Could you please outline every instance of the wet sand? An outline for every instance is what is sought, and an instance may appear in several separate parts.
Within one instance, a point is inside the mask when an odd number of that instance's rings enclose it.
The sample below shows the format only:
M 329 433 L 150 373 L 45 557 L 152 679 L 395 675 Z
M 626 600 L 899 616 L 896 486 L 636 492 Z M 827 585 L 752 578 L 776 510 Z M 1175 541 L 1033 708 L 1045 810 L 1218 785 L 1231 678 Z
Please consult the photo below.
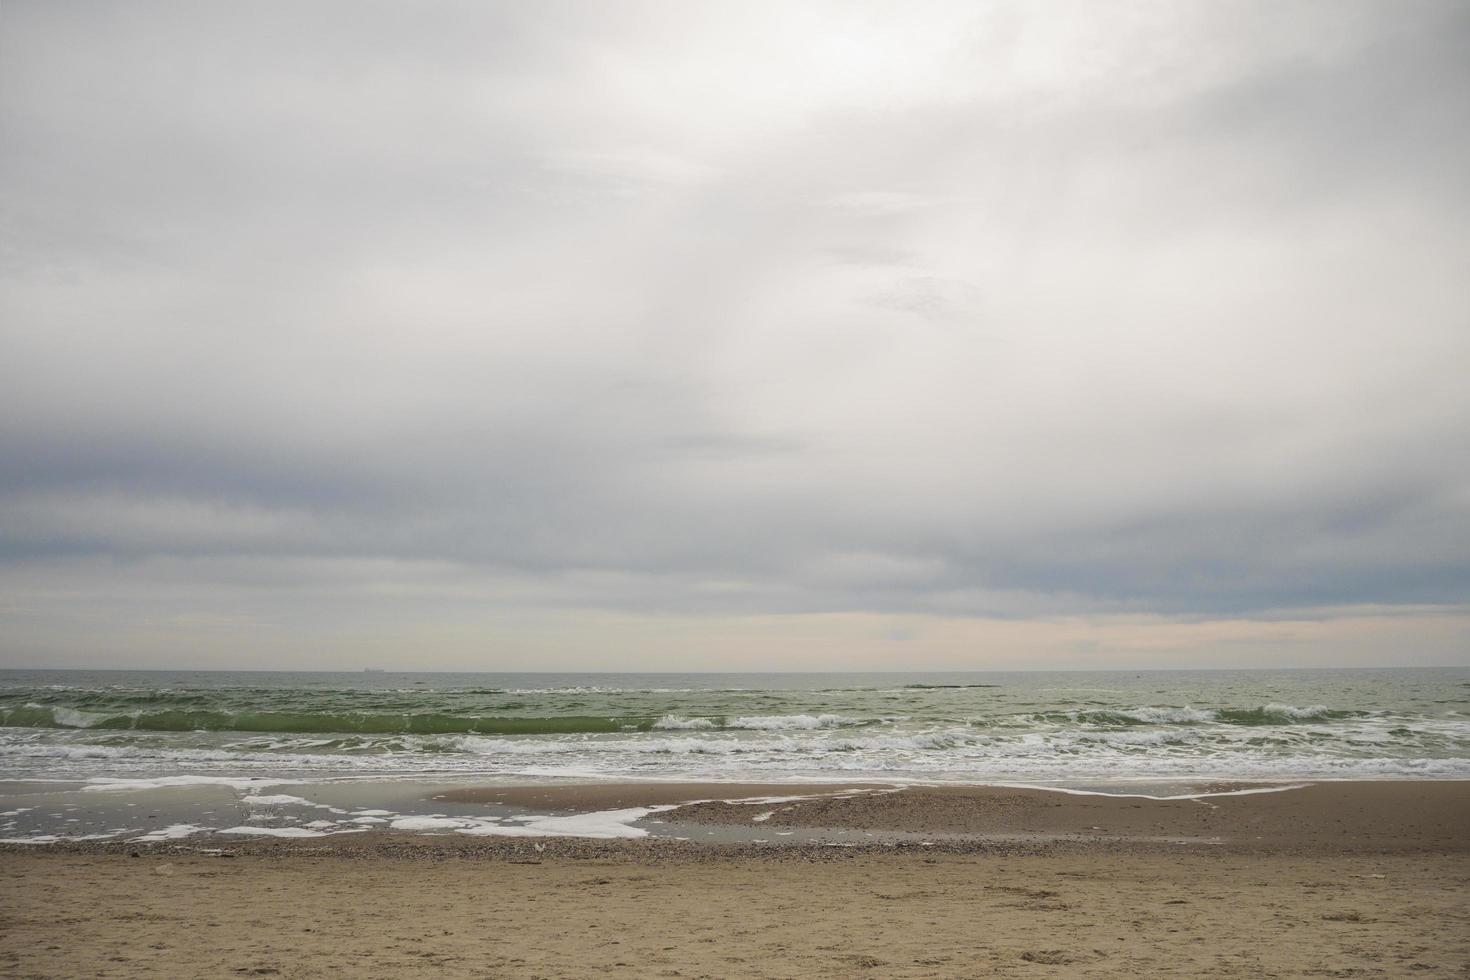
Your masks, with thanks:
M 666 839 L 602 841 L 373 833 L 292 841 L 199 839 L 146 845 L 107 842 L 0 850 L 0 974 L 18 976 L 586 976 L 781 977 L 1470 976 L 1470 783 L 1332 783 L 1274 794 L 1163 801 L 1061 795 L 1030 790 L 927 788 L 771 803 L 703 804 L 658 814 L 697 826 L 769 827 L 771 841 L 714 845 Z M 516 806 L 649 805 L 655 793 L 685 794 L 692 788 L 658 784 L 577 790 L 528 787 L 485 803 Z M 818 824 L 861 840 L 782 845 L 776 831 Z M 801 788 L 783 785 L 778 792 L 694 792 L 693 798 L 799 795 Z M 897 829 L 934 832 L 932 844 L 882 839 Z
M 610 784 L 474 788 L 438 793 L 432 799 L 564 812 L 665 805 L 688 800 L 712 801 L 689 804 L 657 815 L 668 827 L 739 827 L 772 839 L 785 829 L 869 831 L 881 842 L 885 835 L 929 835 L 953 844 L 1032 840 L 1047 844 L 1089 843 L 1136 850 L 1187 842 L 1241 852 L 1305 854 L 1386 853 L 1458 853 L 1470 848 L 1470 781 L 1353 781 L 1282 788 L 1236 784 L 1203 787 L 1215 794 L 1177 799 L 1073 794 L 1046 790 L 977 786 L 920 786 L 897 789 L 858 783 L 825 785 L 674 783 Z
M 863 782 L 819 784 L 678 782 L 620 783 L 544 784 L 461 788 L 435 793 L 432 799 L 456 802 L 498 804 L 558 812 L 580 812 L 685 803 L 690 801 L 782 797 L 892 789 L 889 785 Z
M 980 837 L 1023 834 L 1111 842 L 1116 845 L 1183 839 L 1205 842 L 1234 851 L 1301 854 L 1463 852 L 1470 847 L 1470 782 L 1328 782 L 1274 792 L 1168 799 L 1063 794 L 1051 791 L 984 787 L 926 787 L 840 798 L 818 798 L 774 805 L 707 803 L 681 808 L 665 816 L 689 824 L 747 822 L 760 815 L 763 832 L 792 827 L 841 827 L 867 831 L 912 832 Z

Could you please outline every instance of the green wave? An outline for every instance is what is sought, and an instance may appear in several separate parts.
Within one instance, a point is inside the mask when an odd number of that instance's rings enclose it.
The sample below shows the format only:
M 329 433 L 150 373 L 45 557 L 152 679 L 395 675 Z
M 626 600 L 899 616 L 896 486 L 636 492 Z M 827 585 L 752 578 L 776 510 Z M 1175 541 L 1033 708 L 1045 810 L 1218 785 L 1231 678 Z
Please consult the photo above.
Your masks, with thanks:
M 1221 709 L 1216 713 L 1218 721 L 1247 726 L 1319 722 L 1368 716 L 1369 712 L 1356 710 L 1312 709 L 1284 710 L 1268 706 L 1248 709 Z
M 1061 712 L 1043 712 L 1030 716 L 1039 720 L 1055 723 L 1076 722 L 1120 727 L 1197 725 L 1211 723 L 1249 727 L 1309 724 L 1369 716 L 1367 711 L 1328 709 L 1321 705 L 1304 708 L 1276 704 L 1250 708 L 1139 707 L 1128 709 L 1103 709 Z
M 654 717 L 553 716 L 549 717 L 478 717 L 431 713 L 388 714 L 374 713 L 238 712 L 170 710 L 119 714 L 77 711 L 39 706 L 25 706 L 0 713 L 0 727 L 161 731 L 219 731 L 296 733 L 393 734 L 567 734 L 649 730 L 655 721 Z

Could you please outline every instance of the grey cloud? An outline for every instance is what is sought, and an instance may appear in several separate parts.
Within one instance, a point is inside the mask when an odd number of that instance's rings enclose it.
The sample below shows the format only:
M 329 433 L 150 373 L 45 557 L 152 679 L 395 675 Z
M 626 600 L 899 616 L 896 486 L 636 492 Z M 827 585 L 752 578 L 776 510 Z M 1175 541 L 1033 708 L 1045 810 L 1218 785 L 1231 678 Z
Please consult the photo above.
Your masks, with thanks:
M 1457 368 L 1468 360 L 1464 171 L 1470 171 L 1467 18 L 1456 3 L 1174 6 L 1140 27 L 1050 4 L 850 9 L 817 5 L 450 5 L 415 14 L 394 6 L 7 5 L 0 45 L 0 563 L 15 576 L 75 574 L 93 589 L 133 568 L 167 596 L 187 592 L 159 563 L 179 562 L 265 620 L 270 605 L 230 570 L 267 562 L 277 583 L 338 574 L 347 593 L 453 591 L 456 578 L 487 603 L 745 614 L 860 610 L 1024 617 L 1113 611 L 1263 616 L 1284 606 L 1453 603 L 1470 593 L 1470 406 Z

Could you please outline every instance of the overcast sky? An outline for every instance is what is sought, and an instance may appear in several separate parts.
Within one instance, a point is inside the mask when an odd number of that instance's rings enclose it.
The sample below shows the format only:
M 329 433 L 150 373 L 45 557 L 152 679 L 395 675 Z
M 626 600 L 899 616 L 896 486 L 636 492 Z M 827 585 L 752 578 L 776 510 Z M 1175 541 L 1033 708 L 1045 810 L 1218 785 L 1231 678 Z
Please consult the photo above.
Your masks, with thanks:
M 821 669 L 1470 663 L 1470 9 L 1460 0 L 926 3 L 63 3 L 9 0 L 0 9 L 0 666 L 387 667 L 462 669 Z

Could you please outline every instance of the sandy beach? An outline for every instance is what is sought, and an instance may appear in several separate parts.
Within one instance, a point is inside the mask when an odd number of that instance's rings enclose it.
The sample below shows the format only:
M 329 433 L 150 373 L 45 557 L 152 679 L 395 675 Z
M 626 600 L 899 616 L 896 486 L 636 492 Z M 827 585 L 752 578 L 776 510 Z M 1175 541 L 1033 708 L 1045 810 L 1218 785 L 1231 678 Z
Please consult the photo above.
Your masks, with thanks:
M 1116 799 L 997 788 L 924 788 L 765 804 L 702 804 L 658 815 L 692 827 L 758 823 L 771 829 L 766 843 L 660 839 L 609 841 L 372 833 L 293 841 L 258 840 L 8 847 L 0 855 L 5 900 L 0 905 L 0 970 L 9 976 L 627 976 L 740 977 L 1337 976 L 1465 976 L 1470 970 L 1470 789 L 1465 783 L 1328 783 L 1279 793 L 1184 800 Z M 589 789 L 537 787 L 468 791 L 569 808 L 650 800 L 653 791 L 676 796 L 701 788 L 602 786 Z M 782 844 L 778 831 L 817 822 L 830 841 Z M 933 831 L 929 844 L 882 836 L 894 829 Z

